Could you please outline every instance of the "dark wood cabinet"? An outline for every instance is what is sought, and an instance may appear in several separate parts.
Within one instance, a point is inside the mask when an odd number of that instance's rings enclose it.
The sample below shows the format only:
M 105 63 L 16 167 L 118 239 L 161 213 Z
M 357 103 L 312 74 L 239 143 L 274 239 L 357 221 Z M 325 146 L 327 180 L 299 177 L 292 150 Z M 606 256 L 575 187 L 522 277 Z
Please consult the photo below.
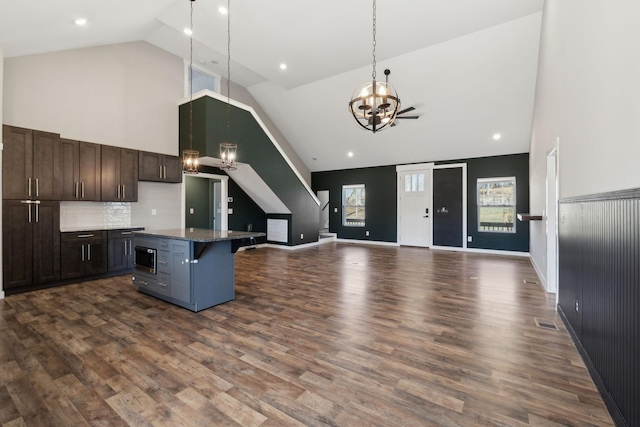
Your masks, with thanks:
M 9 289 L 55 281 L 60 279 L 60 260 L 59 201 L 4 200 L 3 205 L 3 272 L 4 288 Z
M 108 272 L 131 270 L 134 266 L 133 229 L 123 229 L 121 230 L 112 230 L 108 231 Z
M 57 134 L 3 125 L 3 198 L 17 200 L 60 200 L 61 190 L 60 136 Z
M 133 202 L 137 201 L 138 175 L 138 151 L 136 150 L 122 148 L 103 145 L 101 148 L 101 201 L 116 201 Z
M 61 279 L 71 279 L 86 276 L 100 274 L 107 272 L 107 240 L 105 231 L 92 231 L 88 232 L 69 232 L 61 233 Z
M 70 201 L 101 201 L 101 146 L 97 144 L 79 141 L 65 139 L 61 139 L 61 158 L 62 180 L 61 200 Z
M 140 151 L 139 154 L 139 181 L 146 181 L 163 182 L 174 183 L 178 183 L 182 182 L 182 162 L 180 157 Z

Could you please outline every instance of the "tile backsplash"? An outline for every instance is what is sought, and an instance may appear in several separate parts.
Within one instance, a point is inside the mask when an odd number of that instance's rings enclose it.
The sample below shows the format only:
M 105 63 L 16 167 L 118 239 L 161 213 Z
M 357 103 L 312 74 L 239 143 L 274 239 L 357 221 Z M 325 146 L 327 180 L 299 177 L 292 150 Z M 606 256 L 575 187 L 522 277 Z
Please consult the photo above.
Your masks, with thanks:
M 89 228 L 116 228 L 120 227 L 124 228 L 131 227 L 131 203 L 121 202 L 60 202 L 60 228 L 64 229 L 88 227 Z

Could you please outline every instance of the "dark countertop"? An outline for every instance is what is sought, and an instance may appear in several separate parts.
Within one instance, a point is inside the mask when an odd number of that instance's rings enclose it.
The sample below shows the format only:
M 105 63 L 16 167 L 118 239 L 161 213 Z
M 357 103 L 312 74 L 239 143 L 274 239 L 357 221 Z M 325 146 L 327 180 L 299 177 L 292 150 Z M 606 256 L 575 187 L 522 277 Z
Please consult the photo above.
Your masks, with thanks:
M 137 231 L 133 234 L 143 236 L 162 237 L 166 238 L 199 242 L 207 242 L 224 241 L 242 239 L 247 239 L 253 237 L 261 237 L 267 235 L 263 232 L 227 231 L 223 231 L 207 229 L 191 228 L 183 228 L 179 229 L 151 230 Z
M 73 227 L 61 228 L 59 232 L 85 232 L 100 231 L 123 230 L 143 230 L 145 227 L 137 226 L 124 227 L 122 226 L 100 226 L 90 227 L 85 226 L 83 227 Z

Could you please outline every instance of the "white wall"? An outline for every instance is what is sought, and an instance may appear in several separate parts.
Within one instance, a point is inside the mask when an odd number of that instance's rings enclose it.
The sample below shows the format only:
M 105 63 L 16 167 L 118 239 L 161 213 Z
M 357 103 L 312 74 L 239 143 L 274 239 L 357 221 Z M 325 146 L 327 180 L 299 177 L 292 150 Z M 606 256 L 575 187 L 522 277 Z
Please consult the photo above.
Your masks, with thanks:
M 0 44 L 0 124 L 4 123 L 3 120 L 3 84 L 4 80 L 3 76 L 4 68 L 4 55 L 3 46 L 4 45 Z M 3 278 L 3 264 L 4 263 L 0 262 L 0 299 L 4 298 L 3 283 L 2 276 Z M 0 259 L 2 254 L 2 248 L 3 242 L 2 238 L 2 234 L 0 231 Z M 2 158 L 3 152 L 0 148 L 0 170 L 1 172 L 2 166 Z M 2 193 L 2 174 L 0 173 L 0 196 Z M 0 204 L 0 225 L 2 222 L 2 204 Z M 2 142 L 2 135 L 0 132 L 0 145 Z
M 541 213 L 545 206 L 546 155 L 552 148 L 556 138 L 560 137 L 559 160 L 559 198 L 563 198 L 640 187 L 638 164 L 640 156 L 640 6 L 638 0 L 546 0 L 544 8 L 530 155 L 531 213 Z M 533 260 L 542 272 L 546 271 L 545 255 L 546 247 L 545 227 L 544 221 L 531 223 L 531 253 Z

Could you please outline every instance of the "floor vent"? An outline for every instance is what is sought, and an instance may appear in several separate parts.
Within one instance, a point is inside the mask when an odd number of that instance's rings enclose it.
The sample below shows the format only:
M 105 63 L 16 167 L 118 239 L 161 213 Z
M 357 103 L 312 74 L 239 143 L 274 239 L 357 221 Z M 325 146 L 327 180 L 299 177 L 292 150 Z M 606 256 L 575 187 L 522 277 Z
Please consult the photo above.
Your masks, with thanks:
M 538 282 L 534 280 L 525 279 L 523 280 L 524 284 L 533 284 L 537 285 L 538 283 Z
M 536 325 L 540 328 L 552 330 L 558 330 L 558 328 L 554 321 L 542 319 L 534 318 Z

